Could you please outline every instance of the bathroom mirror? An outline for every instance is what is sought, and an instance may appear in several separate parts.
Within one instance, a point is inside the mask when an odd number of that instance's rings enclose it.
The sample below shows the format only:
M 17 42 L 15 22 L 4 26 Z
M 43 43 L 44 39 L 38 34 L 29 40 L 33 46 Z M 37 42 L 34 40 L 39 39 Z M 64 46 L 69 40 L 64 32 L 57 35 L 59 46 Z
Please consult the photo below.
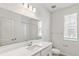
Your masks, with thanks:
M 0 9 L 0 46 L 8 45 L 20 42 L 31 40 L 36 39 L 38 36 L 37 37 L 38 33 L 38 20 L 31 18 L 28 17 L 20 14 L 18 14 L 14 12 L 1 8 Z

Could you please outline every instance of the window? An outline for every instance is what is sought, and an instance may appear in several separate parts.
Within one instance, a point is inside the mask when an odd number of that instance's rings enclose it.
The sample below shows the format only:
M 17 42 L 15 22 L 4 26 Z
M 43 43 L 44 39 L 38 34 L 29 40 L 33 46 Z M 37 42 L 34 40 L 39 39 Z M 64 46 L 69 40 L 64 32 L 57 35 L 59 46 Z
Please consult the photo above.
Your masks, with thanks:
M 77 13 L 73 13 L 75 14 L 72 14 L 64 16 L 64 39 L 67 40 L 72 40 L 77 41 Z

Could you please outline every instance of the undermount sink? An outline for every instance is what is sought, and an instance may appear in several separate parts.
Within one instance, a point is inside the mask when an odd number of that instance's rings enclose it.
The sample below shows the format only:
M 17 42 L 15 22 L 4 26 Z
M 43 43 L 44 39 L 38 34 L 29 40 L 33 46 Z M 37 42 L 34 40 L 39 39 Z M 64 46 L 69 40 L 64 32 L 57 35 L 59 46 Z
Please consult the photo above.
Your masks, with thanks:
M 30 46 L 25 49 L 32 51 L 37 49 L 41 47 L 42 46 L 36 45 L 32 45 L 34 46 Z

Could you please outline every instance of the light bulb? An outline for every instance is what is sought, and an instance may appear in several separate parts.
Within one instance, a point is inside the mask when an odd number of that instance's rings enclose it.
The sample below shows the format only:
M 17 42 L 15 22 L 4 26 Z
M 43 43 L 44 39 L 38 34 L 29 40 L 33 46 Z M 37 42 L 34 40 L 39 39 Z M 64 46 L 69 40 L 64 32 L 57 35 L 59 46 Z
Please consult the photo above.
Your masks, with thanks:
M 36 12 L 36 8 L 32 8 L 34 9 L 31 11 Z
M 29 4 L 27 3 L 25 3 L 23 4 L 25 8 L 29 8 Z
M 32 10 L 32 5 L 29 5 L 29 10 L 33 11 Z

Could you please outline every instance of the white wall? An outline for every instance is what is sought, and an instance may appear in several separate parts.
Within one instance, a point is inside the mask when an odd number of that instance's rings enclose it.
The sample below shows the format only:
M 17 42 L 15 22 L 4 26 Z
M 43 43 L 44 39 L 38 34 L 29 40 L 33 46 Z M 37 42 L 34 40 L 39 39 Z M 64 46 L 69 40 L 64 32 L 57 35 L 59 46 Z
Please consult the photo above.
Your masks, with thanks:
M 51 18 L 52 24 L 52 35 L 51 33 L 52 37 L 52 40 L 54 44 L 55 47 L 58 48 L 63 52 L 68 55 L 79 55 L 79 27 L 78 25 L 78 33 L 77 31 L 78 35 L 78 41 L 72 41 L 64 40 L 64 35 L 63 37 L 64 33 L 64 15 L 66 15 L 74 13 L 78 13 L 78 19 L 77 20 L 79 26 L 79 23 L 79 4 L 76 4 L 76 5 L 69 7 L 56 11 L 52 13 L 52 20 Z
M 41 22 L 42 22 L 42 29 L 41 27 L 42 33 L 42 39 L 45 41 L 51 41 L 50 36 L 50 13 L 47 9 L 42 6 L 40 5 L 42 4 L 32 4 L 36 9 L 36 15 Z

